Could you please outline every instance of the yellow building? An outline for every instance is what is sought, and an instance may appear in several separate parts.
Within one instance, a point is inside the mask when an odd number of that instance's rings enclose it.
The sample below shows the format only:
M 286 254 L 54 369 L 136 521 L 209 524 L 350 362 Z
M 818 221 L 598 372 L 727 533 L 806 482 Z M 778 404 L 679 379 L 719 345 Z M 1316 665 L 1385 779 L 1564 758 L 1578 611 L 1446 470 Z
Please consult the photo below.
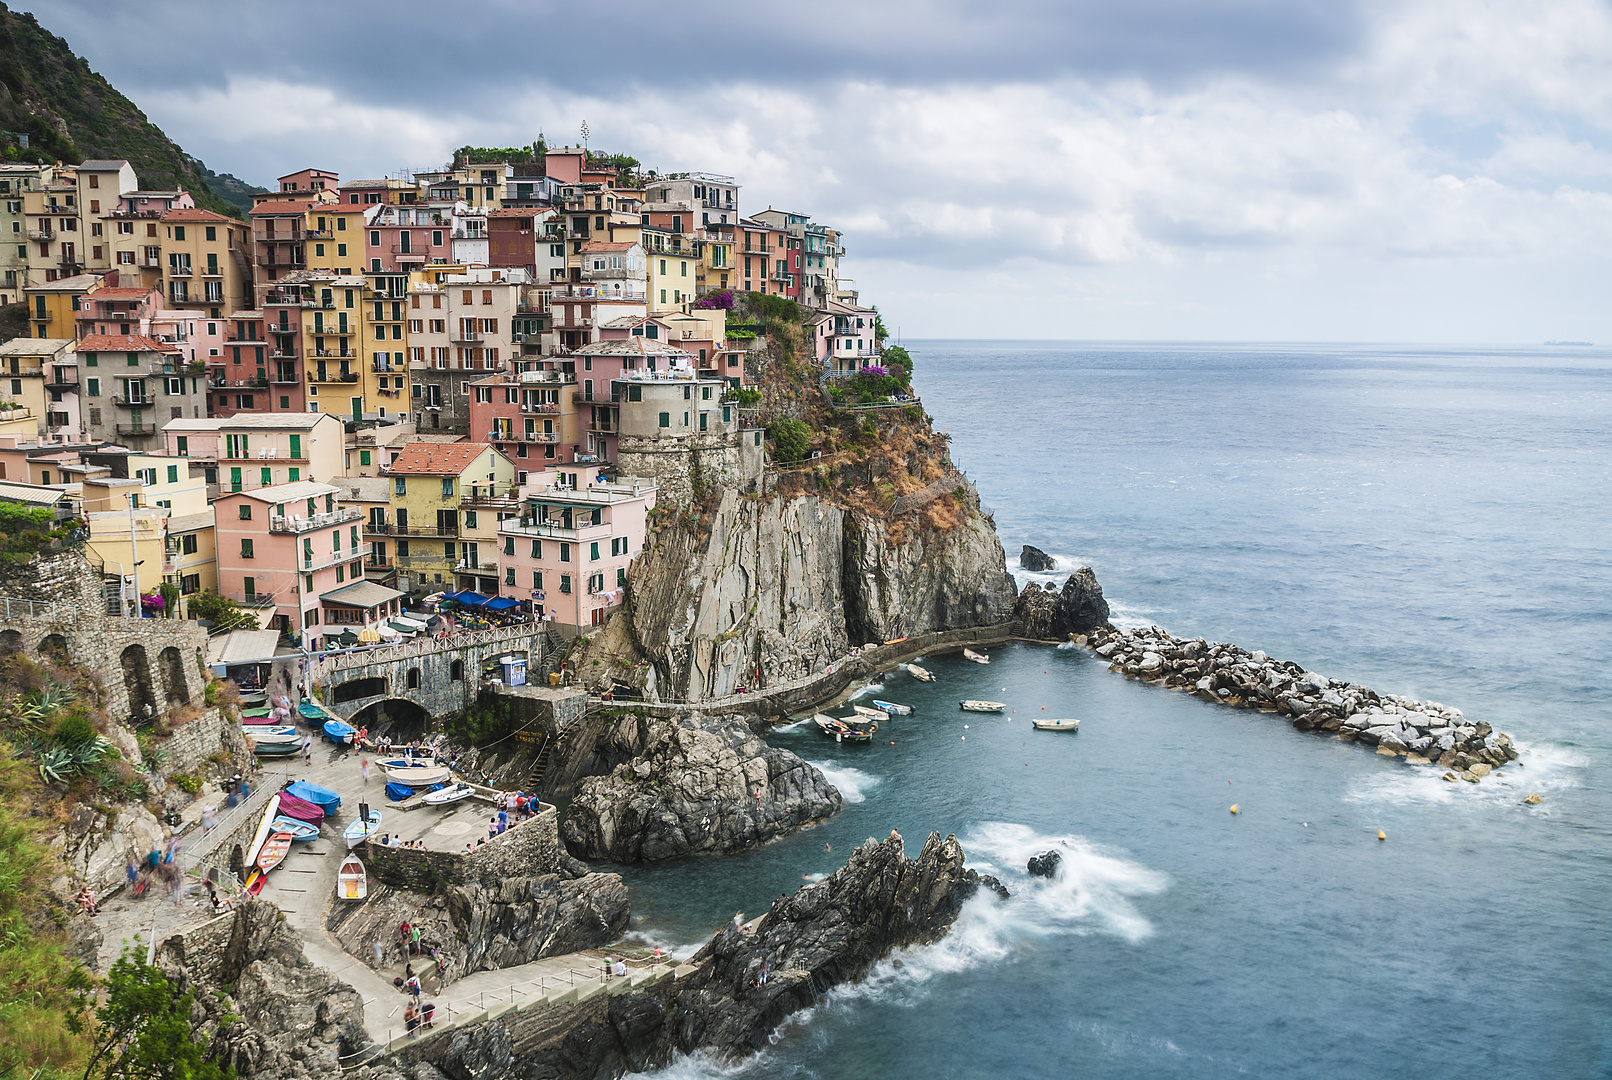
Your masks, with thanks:
M 169 309 L 204 308 L 209 318 L 223 318 L 236 311 L 252 309 L 251 271 L 251 229 L 244 223 L 204 209 L 170 209 L 161 217 L 160 232 L 162 287 Z
M 364 339 L 374 343 L 368 348 L 363 376 L 365 411 L 375 414 L 391 416 L 407 413 L 410 408 L 408 349 L 409 337 L 406 329 L 411 319 L 409 290 L 410 274 L 401 272 L 374 272 L 369 275 L 369 287 L 363 313 L 365 322 Z
M 668 247 L 652 251 L 646 246 L 645 254 L 648 265 L 648 306 L 650 311 L 672 311 L 695 299 L 701 270 L 701 255 L 681 244 L 675 249 Z M 655 230 L 644 230 L 646 239 L 653 241 L 659 237 Z
M 21 290 L 30 282 L 28 277 L 30 245 L 28 233 L 36 227 L 24 213 L 26 193 L 42 190 L 55 173 L 52 165 L 0 163 L 0 307 L 22 300 Z
M 488 442 L 438 443 L 416 442 L 407 445 L 388 470 L 399 585 L 403 589 L 454 590 L 460 573 L 479 574 L 493 581 L 497 576 L 496 534 L 498 518 L 519 512 L 510 496 L 515 486 L 514 464 Z M 508 502 L 507 514 L 499 509 L 500 500 Z
M 0 346 L 0 432 L 10 434 L 45 435 L 51 410 L 47 403 L 46 379 L 54 380 L 53 372 L 56 365 L 76 365 L 75 341 L 71 338 L 17 338 Z
M 76 336 L 76 318 L 84 295 L 101 284 L 102 274 L 82 274 L 33 285 L 23 290 L 32 336 L 38 338 L 70 338 Z
M 103 573 L 122 577 L 126 613 L 132 614 L 139 598 L 130 594 L 131 587 L 141 595 L 152 594 L 164 580 L 167 508 L 141 503 L 142 480 L 136 477 L 120 478 L 102 475 L 94 477 L 86 476 L 82 482 L 85 516 L 89 526 L 88 548 L 92 564 L 98 561 L 104 564 Z
M 131 561 L 138 563 L 135 571 L 141 594 L 149 594 L 165 582 L 181 592 L 180 615 L 185 613 L 184 598 L 203 590 L 217 591 L 218 581 L 213 512 L 208 502 L 205 477 L 192 474 L 186 458 L 109 449 L 83 453 L 85 469 L 81 485 L 84 509 L 90 528 L 89 544 L 97 557 L 105 561 L 107 573 L 127 575 Z M 132 556 L 129 540 L 132 513 L 138 557 Z
M 366 325 L 364 305 L 368 282 L 361 274 L 339 275 L 326 270 L 300 270 L 281 277 L 265 299 L 265 314 L 278 343 L 284 333 L 297 334 L 297 348 L 292 357 L 300 356 L 307 385 L 307 410 L 349 418 L 360 418 L 364 412 L 376 411 L 378 380 L 366 359 L 371 339 Z M 278 330 L 281 308 L 296 308 L 300 323 L 283 322 L 288 330 Z

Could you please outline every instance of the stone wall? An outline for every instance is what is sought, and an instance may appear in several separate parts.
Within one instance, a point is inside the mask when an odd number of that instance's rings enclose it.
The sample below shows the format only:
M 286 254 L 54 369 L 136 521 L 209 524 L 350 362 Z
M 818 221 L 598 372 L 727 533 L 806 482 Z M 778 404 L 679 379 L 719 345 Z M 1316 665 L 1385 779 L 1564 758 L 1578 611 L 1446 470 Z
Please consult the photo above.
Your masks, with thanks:
M 167 761 L 160 771 L 164 776 L 195 772 L 217 755 L 250 757 L 251 751 L 241 730 L 239 721 L 219 709 L 210 709 L 201 716 L 177 728 L 160 744 Z
M 226 960 L 235 925 L 235 916 L 232 911 L 217 916 L 198 926 L 165 939 L 160 943 L 157 954 L 159 964 L 165 961 L 176 963 L 186 968 L 192 978 L 210 986 L 217 986 L 224 981 Z
M 477 846 L 471 852 L 427 851 L 380 845 L 370 840 L 364 847 L 365 864 L 370 874 L 382 884 L 430 893 L 440 883 L 455 885 L 558 872 L 568 861 L 558 835 L 556 807 L 542 803 L 538 815 Z
M 618 442 L 617 467 L 622 475 L 655 478 L 658 488 L 657 499 L 687 505 L 692 501 L 696 482 L 705 489 L 718 486 L 741 492 L 755 490 L 763 475 L 764 451 L 755 431 L 746 431 L 690 436 L 675 439 L 621 435 Z

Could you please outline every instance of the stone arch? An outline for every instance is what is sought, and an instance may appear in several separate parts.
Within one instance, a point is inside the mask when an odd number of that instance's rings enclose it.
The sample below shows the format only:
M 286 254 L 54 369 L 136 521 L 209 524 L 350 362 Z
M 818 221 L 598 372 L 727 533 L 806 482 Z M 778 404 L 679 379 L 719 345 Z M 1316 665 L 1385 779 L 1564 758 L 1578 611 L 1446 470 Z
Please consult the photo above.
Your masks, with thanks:
M 161 650 L 158 657 L 158 670 L 166 702 L 170 705 L 189 705 L 190 698 L 182 656 L 176 647 L 170 646 Z
M 236 844 L 232 848 L 229 858 L 228 865 L 230 870 L 238 880 L 244 881 L 244 851 L 240 845 Z
M 428 729 L 432 719 L 431 713 L 425 707 L 414 701 L 404 698 L 389 698 L 369 704 L 357 711 L 347 722 L 355 727 L 368 727 L 372 733 L 386 733 L 407 738 L 414 738 L 424 734 Z
M 0 633 L 0 655 L 8 655 L 22 651 L 22 635 L 18 630 L 8 629 Z
M 63 634 L 52 633 L 43 638 L 38 645 L 38 653 L 62 663 L 67 662 L 69 658 L 67 640 Z
M 158 706 L 153 686 L 151 668 L 146 650 L 140 644 L 131 644 L 122 651 L 119 662 L 123 673 L 129 708 L 129 718 L 133 726 L 139 726 L 156 718 Z
M 408 669 L 406 680 L 406 689 L 418 689 L 421 685 L 421 672 L 418 667 Z
M 462 682 L 464 679 L 464 663 L 463 659 L 457 658 L 451 661 L 449 667 L 449 673 L 450 681 Z

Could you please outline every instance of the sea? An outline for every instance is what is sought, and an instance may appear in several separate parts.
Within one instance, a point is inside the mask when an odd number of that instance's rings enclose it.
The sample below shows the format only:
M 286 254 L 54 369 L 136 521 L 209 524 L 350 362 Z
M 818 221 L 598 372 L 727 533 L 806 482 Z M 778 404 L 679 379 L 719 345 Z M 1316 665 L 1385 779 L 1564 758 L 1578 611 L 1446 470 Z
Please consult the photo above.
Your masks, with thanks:
M 748 854 L 629 869 L 635 938 L 688 954 L 737 911 L 759 915 L 776 897 L 835 870 L 858 842 L 899 829 L 914 855 L 929 832 L 957 834 L 972 866 L 1000 877 L 1013 898 L 972 900 L 944 941 L 890 957 L 863 983 L 833 990 L 775 1032 L 769 1049 L 735 1062 L 683 1057 L 656 1075 L 681 1078 L 1260 1077 L 1612 1077 L 1612 426 L 1612 351 L 1605 348 L 907 341 L 923 403 L 990 510 L 1018 581 L 1055 581 L 1080 564 L 1094 568 L 1118 622 L 1236 643 L 1350 682 L 1454 706 L 1513 735 L 1522 757 L 1476 786 L 1292 728 L 1273 715 L 1229 709 L 1115 675 L 1085 650 L 1015 643 L 992 651 L 988 667 L 935 655 L 933 685 L 897 673 L 858 693 L 913 704 L 867 747 L 837 746 L 800 724 L 770 737 L 820 766 L 847 799 L 837 818 Z M 1055 880 L 1028 877 L 1025 861 L 1048 848 L 1063 856 Z M 1058 574 L 1016 570 L 1025 543 L 1054 555 Z M 1001 717 L 960 712 L 964 697 L 1008 702 Z M 1041 716 L 1079 718 L 1077 734 L 1033 731 Z

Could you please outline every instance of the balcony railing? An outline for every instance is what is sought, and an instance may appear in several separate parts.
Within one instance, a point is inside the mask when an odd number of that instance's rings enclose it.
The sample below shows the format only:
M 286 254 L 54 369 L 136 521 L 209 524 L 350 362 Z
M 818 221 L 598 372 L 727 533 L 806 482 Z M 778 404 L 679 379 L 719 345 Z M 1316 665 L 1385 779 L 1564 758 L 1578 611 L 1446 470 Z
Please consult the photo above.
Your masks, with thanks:
M 276 385 L 300 385 L 301 380 L 297 373 L 293 372 L 285 373 L 286 372 L 278 373 L 271 377 L 271 382 Z
M 146 408 L 153 406 L 153 399 L 145 397 L 128 397 L 121 395 L 113 395 L 112 400 L 113 406 L 132 408 Z
M 575 522 L 568 527 L 559 522 L 543 521 L 511 525 L 507 520 L 499 529 L 500 534 L 509 534 L 572 540 L 582 540 L 609 536 L 611 531 L 608 523 L 596 525 L 586 522 Z
M 160 434 L 159 428 L 153 427 L 118 424 L 115 427 L 116 434 L 120 436 L 129 436 L 148 437 Z
M 307 264 L 300 252 L 279 253 L 275 252 L 258 252 L 255 257 L 256 265 L 268 267 L 284 267 L 294 269 L 305 269 Z
M 574 404 L 604 405 L 614 407 L 620 404 L 619 400 L 609 396 L 607 392 L 597 391 L 590 393 L 585 391 L 573 392 L 572 399 Z
M 55 240 L 57 234 L 51 231 L 45 230 L 29 230 L 27 234 L 29 240 L 35 241 L 46 242 Z
M 356 521 L 362 517 L 362 513 L 355 509 L 345 509 L 329 513 L 316 514 L 305 517 L 294 516 L 282 517 L 274 517 L 270 519 L 270 533 L 296 534 Z
M 382 535 L 389 535 L 393 533 L 394 529 L 392 523 L 383 521 L 379 522 L 371 520 L 365 522 L 365 531 L 375 534 Z
M 274 595 L 254 592 L 230 591 L 227 595 L 229 599 L 245 606 L 257 608 L 264 608 L 276 606 L 277 601 Z
M 488 433 L 488 441 L 500 442 L 556 443 L 560 440 L 558 433 L 544 432 L 506 431 L 499 429 L 494 429 Z
M 485 340 L 480 330 L 471 330 L 460 328 L 456 328 L 449 331 L 449 337 L 450 341 L 461 343 L 475 343 Z
M 170 265 L 167 271 L 169 277 L 173 277 L 188 278 L 194 275 L 191 266 L 187 265 L 176 266 Z

